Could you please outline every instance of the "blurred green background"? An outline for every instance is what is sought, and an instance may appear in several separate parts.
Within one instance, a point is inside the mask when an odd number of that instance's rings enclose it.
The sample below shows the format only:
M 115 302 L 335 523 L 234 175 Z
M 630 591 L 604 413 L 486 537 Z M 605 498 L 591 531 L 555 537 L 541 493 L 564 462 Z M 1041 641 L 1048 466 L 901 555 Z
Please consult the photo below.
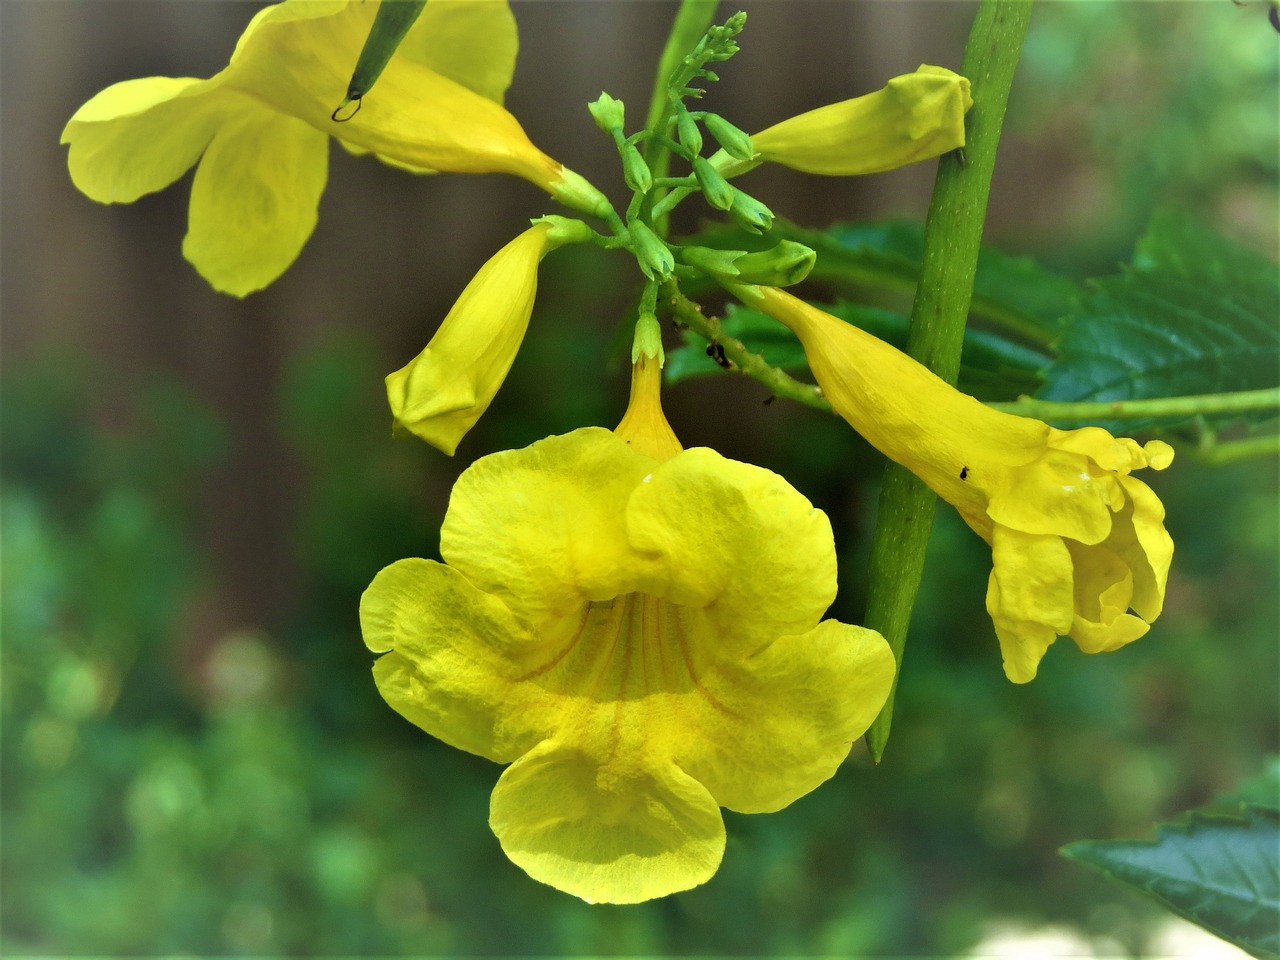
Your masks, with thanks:
M 485 822 L 498 767 L 435 742 L 391 712 L 376 695 L 356 619 L 358 596 L 379 567 L 405 556 L 433 556 L 452 479 L 476 456 L 584 425 L 617 422 L 626 390 L 612 344 L 636 291 L 620 257 L 570 249 L 545 261 L 531 334 L 497 402 L 452 460 L 414 441 L 391 441 L 381 377 L 417 352 L 472 271 L 543 206 L 528 185 L 494 178 L 415 178 L 335 152 L 319 230 L 293 270 L 268 291 L 238 302 L 212 293 L 180 258 L 188 181 L 129 207 L 97 207 L 71 188 L 57 134 L 73 109 L 108 82 L 146 74 L 207 75 L 219 69 L 251 12 L 242 4 L 4 2 L 0 7 L 3 150 L 2 583 L 0 946 L 6 955 L 667 954 L 964 955 L 999 925 L 1073 927 L 1103 955 L 1151 953 L 1160 911 L 1057 856 L 1056 848 L 1077 838 L 1134 837 L 1254 773 L 1277 747 L 1279 473 L 1273 459 L 1206 467 L 1186 448 L 1170 471 L 1147 478 L 1164 500 L 1177 549 L 1165 614 L 1146 638 L 1116 654 L 1089 658 L 1061 641 L 1027 687 L 1005 682 L 983 600 L 990 553 L 948 509 L 940 509 L 884 764 L 873 768 L 860 744 L 836 779 L 774 816 L 726 815 L 729 842 L 721 872 L 701 889 L 637 907 L 590 907 L 532 881 L 506 861 Z M 1010 108 L 987 239 L 1079 278 L 1116 269 L 1157 207 L 1176 206 L 1275 259 L 1277 242 L 1277 39 L 1263 7 L 1222 3 L 1044 3 L 1036 10 Z M 925 61 L 958 68 L 973 4 L 805 3 L 751 3 L 743 48 L 706 104 L 752 130 L 807 107 L 868 91 Z M 611 148 L 581 107 L 604 87 L 642 111 L 670 3 L 516 3 L 524 52 L 508 104 L 543 148 L 604 186 L 618 183 Z M 841 422 L 766 399 L 759 385 L 730 377 L 678 384 L 666 404 L 681 440 L 778 470 L 832 517 L 843 566 L 834 616 L 857 623 L 880 459 Z M 778 212 L 809 226 L 880 216 L 922 217 L 933 165 L 851 182 L 761 170 L 750 188 Z

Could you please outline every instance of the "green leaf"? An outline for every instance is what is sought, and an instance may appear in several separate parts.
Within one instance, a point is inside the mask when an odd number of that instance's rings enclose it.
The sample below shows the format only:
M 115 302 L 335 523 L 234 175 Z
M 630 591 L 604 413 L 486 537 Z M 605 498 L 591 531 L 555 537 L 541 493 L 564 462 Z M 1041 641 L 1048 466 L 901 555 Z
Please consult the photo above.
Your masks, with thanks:
M 778 219 L 764 245 L 784 238 L 802 243 L 818 252 L 817 263 L 810 276 L 847 293 L 875 287 L 912 293 L 919 276 L 923 252 L 923 225 L 902 221 L 837 224 L 823 231 L 805 229 Z M 1041 266 L 1030 258 L 1011 256 L 985 245 L 980 252 L 971 313 L 1036 345 L 1047 346 L 1061 329 L 1062 319 L 1069 313 L 1080 290 L 1075 282 Z M 733 249 L 760 249 L 762 242 L 730 228 L 710 228 L 690 242 Z
M 1159 901 L 1174 912 L 1258 957 L 1280 958 L 1280 813 L 1273 809 L 1245 805 L 1238 816 L 1208 815 L 1193 811 L 1185 822 L 1157 825 L 1157 841 L 1080 841 L 1064 847 L 1061 853 Z
M 384 0 L 377 9 L 371 29 L 362 49 L 350 80 L 346 99 L 338 110 L 352 101 L 358 101 L 371 90 L 392 56 L 418 18 L 426 4 L 426 0 Z
M 1137 246 L 1132 264 L 1119 275 L 1093 280 L 1058 344 L 1059 359 L 1047 369 L 1039 399 L 1059 401 L 1112 401 L 1232 392 L 1275 387 L 1280 366 L 1280 276 L 1274 263 L 1190 223 L 1178 214 L 1159 215 Z M 1186 416 L 1099 424 L 1126 433 L 1149 426 L 1172 426 L 1187 420 Z

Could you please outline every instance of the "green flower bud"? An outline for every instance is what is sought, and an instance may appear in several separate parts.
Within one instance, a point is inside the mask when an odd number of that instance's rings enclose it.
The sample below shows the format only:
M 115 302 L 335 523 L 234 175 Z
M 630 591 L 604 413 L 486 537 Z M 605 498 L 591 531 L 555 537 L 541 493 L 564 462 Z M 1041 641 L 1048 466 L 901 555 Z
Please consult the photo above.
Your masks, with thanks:
M 646 193 L 651 189 L 653 181 L 650 169 L 637 148 L 634 144 L 627 144 L 621 148 L 624 179 L 630 189 L 637 192 Z
M 727 211 L 732 207 L 734 198 L 734 189 L 707 159 L 699 156 L 693 159 L 692 166 L 694 174 L 709 205 L 718 210 Z
M 677 130 L 679 142 L 695 157 L 701 153 L 703 143 L 702 136 L 697 123 L 686 109 L 682 105 L 677 114 Z
M 625 109 L 623 102 L 615 99 L 603 91 L 597 100 L 588 104 L 588 108 L 592 115 L 597 125 L 603 132 L 611 133 L 615 130 L 620 130 L 624 127 Z
M 754 158 L 755 150 L 750 136 L 718 115 L 709 113 L 704 116 L 703 122 L 708 131 L 728 154 L 738 160 L 749 161 Z
M 748 253 L 737 260 L 734 264 L 741 282 L 765 286 L 780 287 L 792 285 L 806 278 L 816 264 L 816 252 L 805 245 L 785 239 L 769 250 Z
M 731 187 L 734 195 L 733 203 L 729 210 L 730 215 L 738 225 L 749 232 L 760 233 L 771 228 L 773 219 L 773 214 L 764 204 L 735 187 Z
M 581 220 L 555 215 L 547 215 L 531 220 L 531 224 L 547 224 L 550 228 L 547 233 L 548 249 L 554 249 L 564 245 L 582 243 L 590 241 L 595 235 L 590 226 Z
M 633 220 L 628 225 L 628 230 L 633 246 L 634 252 L 641 269 L 649 279 L 660 281 L 667 279 L 674 268 L 674 259 L 669 248 L 646 224 L 638 220 Z
M 727 250 L 694 246 L 687 246 L 679 251 L 681 261 L 685 264 L 696 268 L 715 279 L 737 279 L 740 272 L 735 262 L 748 255 L 746 251 L 738 250 Z

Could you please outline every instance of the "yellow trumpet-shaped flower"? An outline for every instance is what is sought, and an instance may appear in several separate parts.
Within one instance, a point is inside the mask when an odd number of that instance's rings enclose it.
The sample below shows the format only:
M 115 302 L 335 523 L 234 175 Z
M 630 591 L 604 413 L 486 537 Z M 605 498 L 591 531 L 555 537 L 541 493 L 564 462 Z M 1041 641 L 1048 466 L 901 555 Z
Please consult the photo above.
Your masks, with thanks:
M 915 72 L 890 79 L 882 90 L 796 115 L 752 136 L 756 159 L 745 165 L 725 165 L 736 174 L 761 161 L 774 162 L 809 173 L 829 175 L 851 175 L 881 172 L 940 155 L 965 144 L 964 114 L 972 105 L 969 80 L 945 68 L 922 64 Z
M 428 4 L 355 117 L 340 124 L 330 116 L 343 97 L 378 4 L 360 0 L 289 0 L 258 12 L 242 36 L 228 66 L 210 79 L 154 77 L 125 81 L 105 89 L 77 110 L 62 133 L 73 183 L 89 197 L 102 202 L 128 202 L 165 187 L 195 165 L 184 255 L 216 289 L 242 297 L 271 283 L 294 261 L 314 228 L 328 169 L 328 137 L 333 136 L 355 152 L 374 152 L 389 162 L 417 170 L 508 173 L 523 177 L 581 209 L 593 208 L 603 199 L 579 177 L 539 151 L 499 102 L 512 77 L 517 44 L 514 21 L 505 0 L 435 0 Z
M 893 656 L 879 633 L 821 618 L 836 593 L 835 552 L 828 519 L 779 476 L 701 448 L 681 451 L 657 404 L 657 361 L 646 356 L 634 368 L 632 405 L 617 432 L 589 427 L 482 458 L 460 476 L 440 533 L 443 563 L 408 558 L 381 570 L 361 599 L 364 642 L 378 654 L 374 676 L 384 699 L 408 720 L 453 746 L 507 765 L 492 794 L 490 824 L 509 858 L 536 879 L 592 902 L 633 903 L 692 888 L 715 874 L 726 842 L 720 806 L 746 813 L 777 811 L 831 777 L 885 701 L 894 671 Z
M 1172 461 L 1173 448 L 1155 439 L 1142 446 L 1096 427 L 1063 431 L 1036 420 L 995 411 L 950 386 L 893 346 L 776 288 L 736 288 L 744 300 L 788 326 L 800 337 L 812 372 L 835 410 L 882 453 L 911 470 L 959 511 L 966 523 L 992 546 L 993 564 L 986 601 L 1002 650 L 1006 675 L 1016 683 L 1031 680 L 1047 648 L 1060 635 L 1069 635 L 1084 652 L 1112 651 L 1145 634 L 1162 609 L 1173 544 L 1163 525 L 1164 507 L 1149 487 L 1129 474 L 1139 468 L 1163 469 Z
M 541 222 L 526 230 L 483 265 L 461 294 L 426 347 L 404 367 L 385 377 L 387 395 L 396 432 L 411 432 L 449 455 L 489 406 L 508 373 L 526 333 L 536 295 L 538 266 L 543 256 L 557 245 L 551 226 Z

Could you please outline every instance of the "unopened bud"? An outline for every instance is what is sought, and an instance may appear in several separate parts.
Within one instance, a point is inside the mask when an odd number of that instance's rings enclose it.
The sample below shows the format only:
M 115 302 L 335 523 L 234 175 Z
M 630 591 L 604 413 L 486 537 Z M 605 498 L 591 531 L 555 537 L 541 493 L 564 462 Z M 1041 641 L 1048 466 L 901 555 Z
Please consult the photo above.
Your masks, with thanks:
M 748 253 L 737 260 L 734 265 L 742 282 L 765 286 L 782 287 L 797 283 L 806 278 L 816 264 L 816 254 L 814 250 L 794 241 L 784 240 L 769 250 Z
M 694 174 L 709 205 L 718 210 L 727 211 L 732 207 L 734 196 L 734 189 L 707 159 L 699 156 L 693 159 L 692 166 Z
M 650 169 L 637 148 L 634 144 L 627 144 L 621 148 L 624 179 L 630 189 L 640 193 L 646 193 L 651 189 L 653 181 Z
M 736 159 L 749 162 L 754 156 L 754 147 L 750 136 L 718 115 L 709 113 L 704 116 L 703 121 L 707 129 L 726 152 Z
M 738 260 L 748 255 L 746 251 L 738 250 L 727 250 L 694 246 L 690 246 L 680 249 L 680 259 L 685 264 L 691 266 L 716 279 L 737 279 L 740 272 L 736 264 Z
M 611 133 L 615 130 L 622 130 L 625 122 L 625 108 L 623 102 L 615 99 L 603 91 L 597 100 L 587 105 L 598 127 L 604 132 Z
M 677 130 L 679 143 L 688 150 L 695 157 L 701 153 L 703 143 L 702 136 L 697 123 L 688 111 L 681 107 L 677 115 Z
M 667 279 L 674 268 L 674 260 L 669 248 L 646 224 L 638 220 L 633 220 L 628 225 L 628 231 L 632 242 L 635 255 L 642 271 L 650 279 L 659 281 Z
M 773 214 L 764 204 L 737 188 L 731 187 L 734 195 L 733 202 L 729 210 L 730 215 L 738 225 L 749 232 L 760 233 L 771 228 L 773 220 Z

